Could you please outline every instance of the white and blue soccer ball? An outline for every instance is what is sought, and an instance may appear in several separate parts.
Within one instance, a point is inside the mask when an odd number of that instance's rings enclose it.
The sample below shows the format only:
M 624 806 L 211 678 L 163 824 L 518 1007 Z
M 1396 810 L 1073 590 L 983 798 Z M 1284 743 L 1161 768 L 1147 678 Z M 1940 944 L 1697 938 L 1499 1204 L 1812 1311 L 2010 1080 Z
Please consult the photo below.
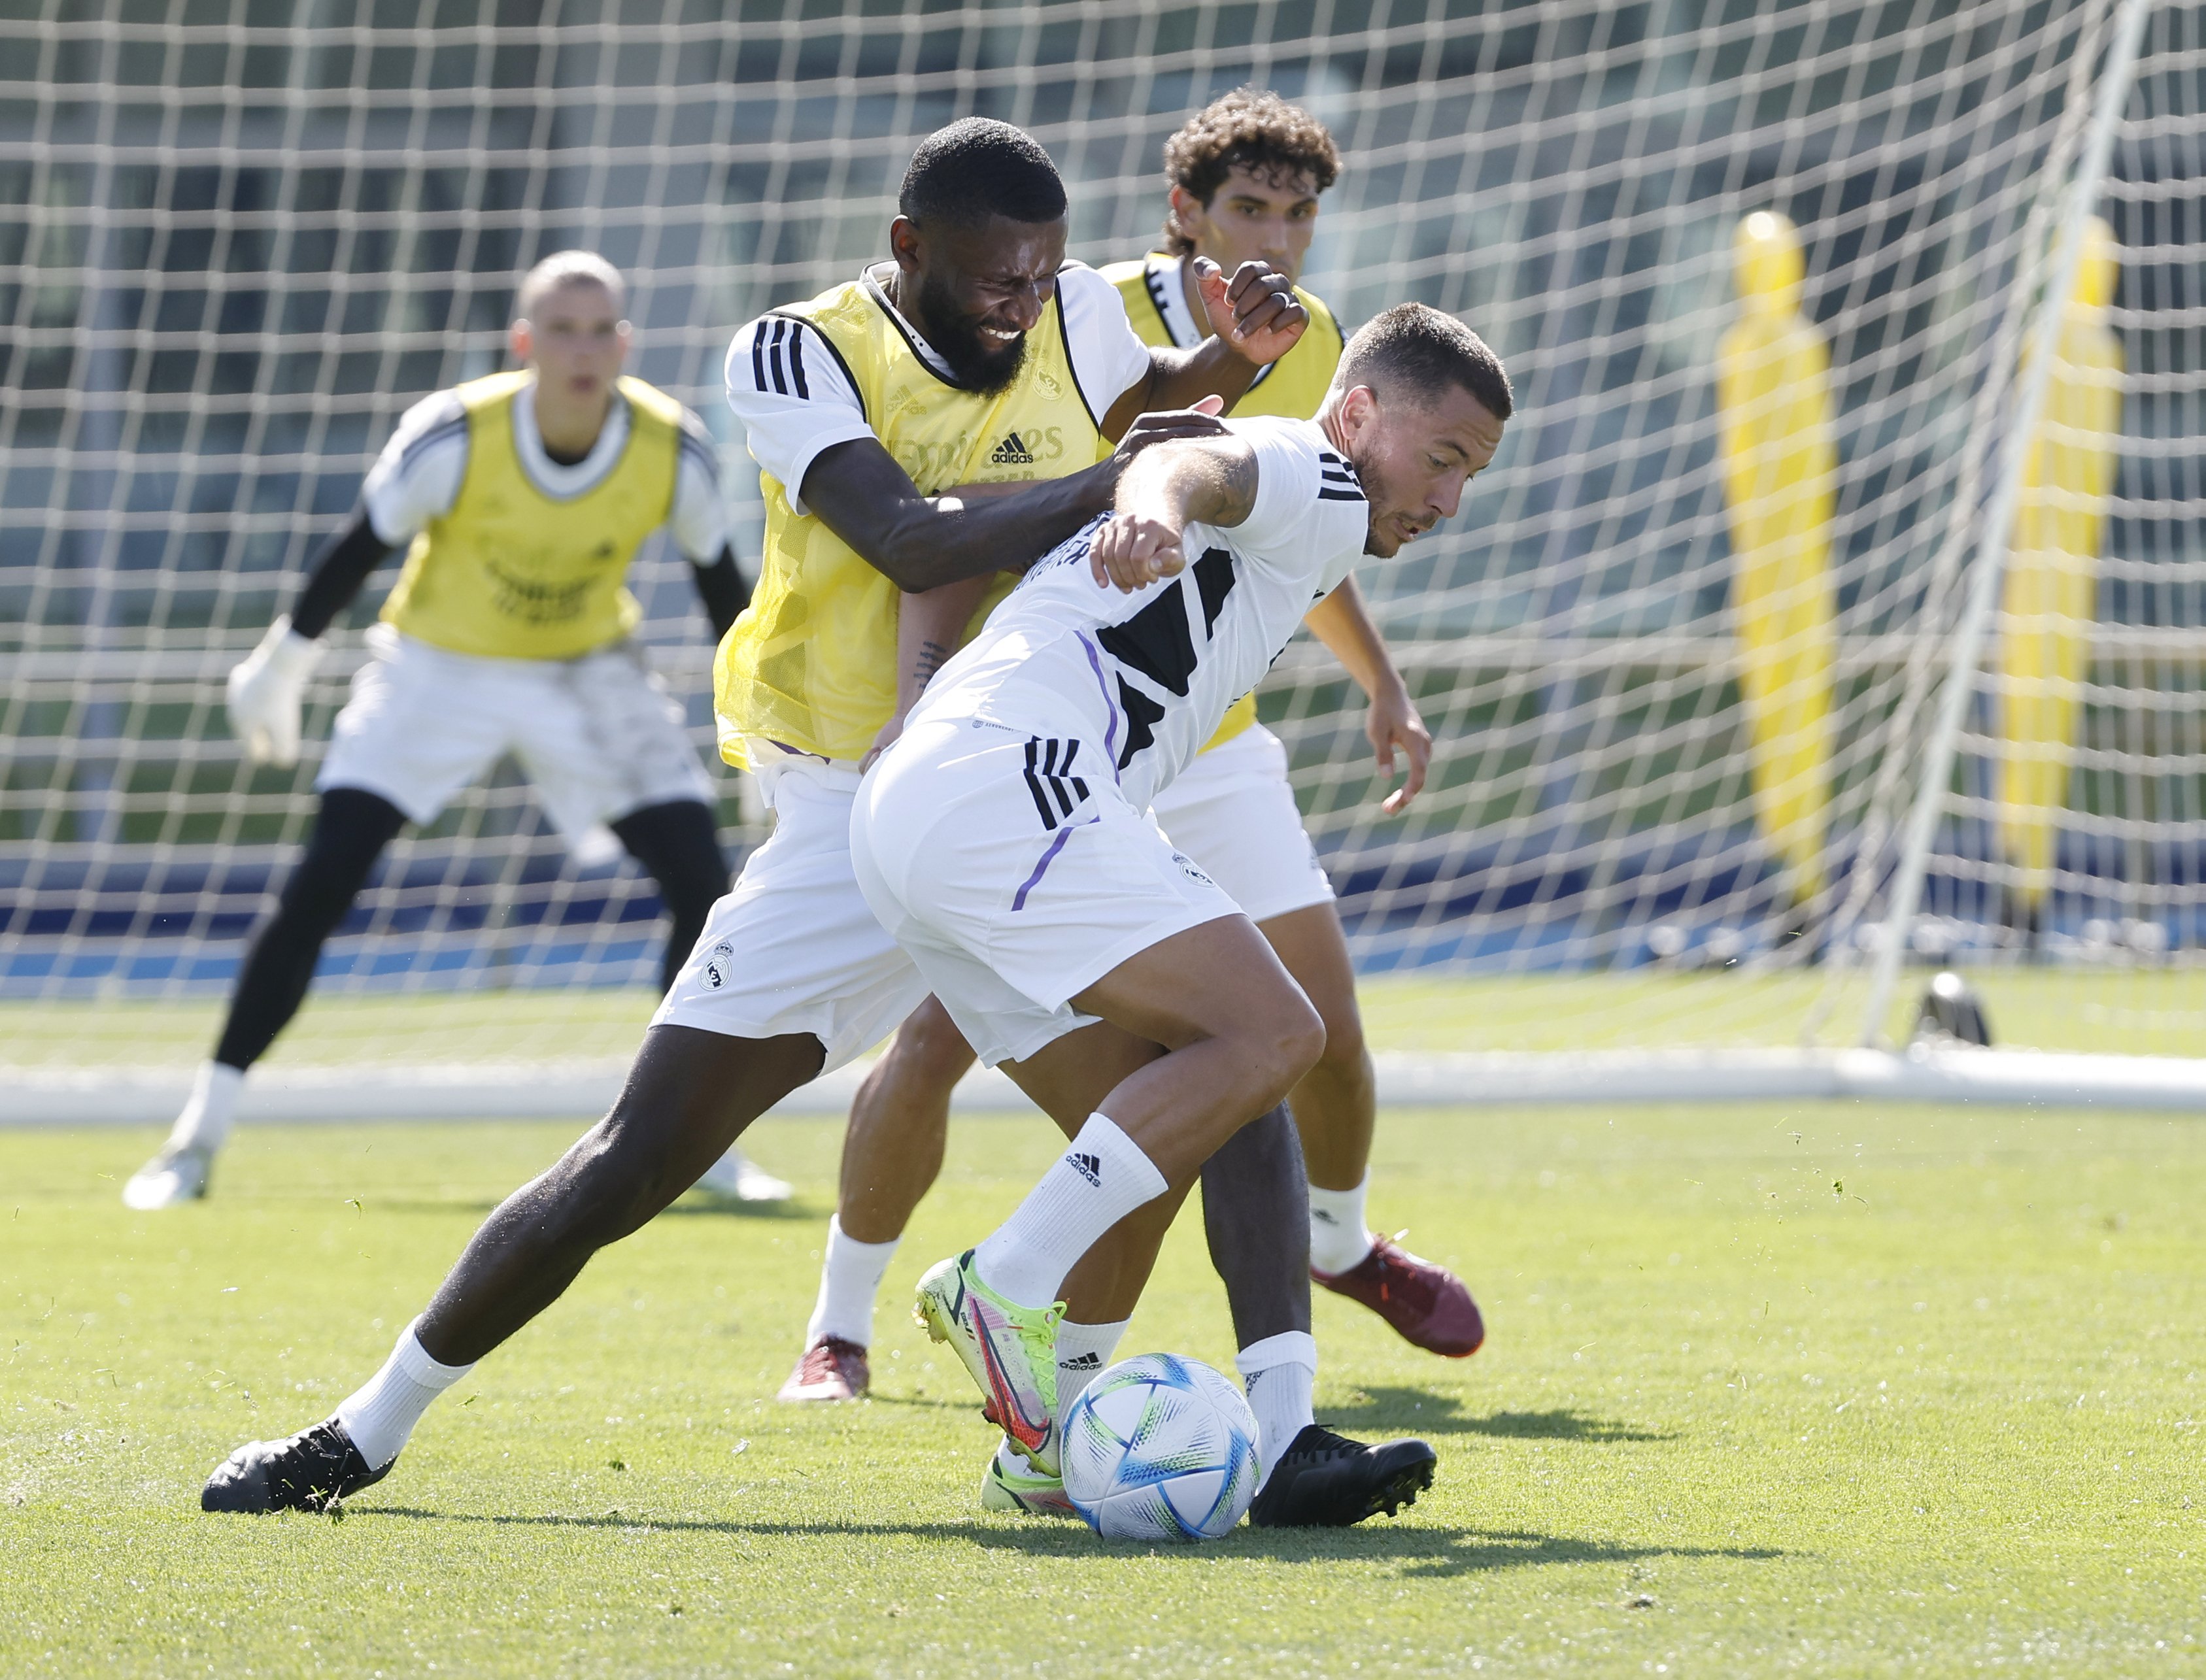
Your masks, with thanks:
M 1114 1364 L 1096 1378 L 1066 1409 L 1060 1421 L 1061 1470 L 1065 1493 L 1082 1517 L 1106 1539 L 1193 1540 L 1221 1537 L 1238 1523 L 1254 1498 L 1259 1482 L 1258 1426 L 1240 1390 L 1219 1372 L 1201 1363 L 1168 1354 L 1148 1354 Z

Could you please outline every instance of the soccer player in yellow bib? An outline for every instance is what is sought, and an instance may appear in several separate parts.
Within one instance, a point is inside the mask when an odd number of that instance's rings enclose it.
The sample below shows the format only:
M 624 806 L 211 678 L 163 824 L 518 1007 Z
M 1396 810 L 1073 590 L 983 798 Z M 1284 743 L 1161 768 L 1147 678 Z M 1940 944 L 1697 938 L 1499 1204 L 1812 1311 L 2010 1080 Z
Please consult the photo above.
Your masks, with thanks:
M 1173 843 L 1223 887 L 1259 926 L 1326 1022 L 1327 1051 L 1290 1099 L 1308 1167 L 1312 1276 L 1327 1287 L 1370 1306 L 1416 1346 L 1457 1357 L 1476 1351 L 1484 1331 L 1471 1295 L 1452 1273 L 1368 1230 L 1362 1205 L 1376 1111 L 1374 1075 L 1356 1003 L 1354 978 L 1333 892 L 1300 822 L 1283 744 L 1257 722 L 1253 694 L 1237 701 L 1211 742 L 1155 802 L 1153 813 Z M 1298 275 L 1313 239 L 1320 200 L 1340 169 L 1333 138 L 1314 116 L 1272 93 L 1243 88 L 1213 102 L 1167 140 L 1164 156 L 1171 188 L 1163 247 L 1143 259 L 1105 267 L 1144 343 L 1184 350 L 1207 338 L 1194 265 L 1203 259 L 1228 271 L 1251 259 Z M 951 1090 L 975 1056 L 932 998 L 903 1028 L 854 1103 L 842 1169 L 840 1205 L 830 1233 L 806 1349 L 780 1396 L 798 1402 L 850 1399 L 865 1391 L 875 1294 L 909 1216 L 939 1169 Z M 1421 788 L 1431 747 L 1428 735 L 1350 578 L 1314 608 L 1306 621 L 1369 696 L 1367 732 L 1386 771 L 1399 752 L 1408 763 L 1406 783 L 1387 805 L 1397 810 Z M 1322 403 L 1344 345 L 1341 330 L 1322 301 L 1297 287 L 1311 325 L 1233 406 L 1233 417 L 1311 418 Z M 1005 1486 L 1019 1474 L 1005 1460 Z
M 129 1206 L 152 1210 L 203 1196 L 250 1069 L 301 1006 L 321 950 L 390 842 L 407 822 L 424 824 L 510 750 L 527 770 L 551 818 L 569 841 L 596 849 L 610 832 L 658 882 L 671 924 L 661 982 L 670 981 L 729 878 L 715 829 L 716 790 L 670 699 L 629 637 L 641 613 L 623 580 L 639 545 L 663 525 L 687 558 L 716 632 L 729 629 L 748 599 L 727 541 L 714 455 L 698 419 L 665 393 L 619 372 L 629 346 L 623 277 L 599 255 L 572 250 L 544 259 L 522 281 L 510 341 L 521 370 L 475 379 L 411 408 L 364 480 L 361 508 L 317 557 L 296 603 L 229 679 L 229 711 L 250 758 L 289 766 L 299 755 L 302 693 L 328 628 L 376 569 L 402 549 L 406 557 L 317 778 L 320 807 L 305 852 L 243 963 L 220 1038 L 164 1147 L 125 1188 Z M 742 1187 L 758 1200 L 787 1196 L 787 1186 L 748 1169 Z
M 598 1250 L 630 1234 L 671 1202 L 760 1115 L 796 1087 L 878 1043 L 926 997 L 927 982 L 866 903 L 850 860 L 850 821 L 864 760 L 892 718 L 899 688 L 897 638 L 910 599 L 1035 559 L 1113 505 L 1120 475 L 1150 443 L 1219 431 L 1195 400 L 1237 397 L 1307 325 L 1286 278 L 1257 264 L 1201 277 L 1203 307 L 1219 336 L 1187 352 L 1148 348 L 1134 336 L 1114 288 L 1064 256 L 1067 199 L 1052 163 L 1033 139 L 1004 123 L 967 118 L 922 141 L 903 180 L 887 259 L 808 302 L 772 310 L 737 331 L 726 365 L 729 396 L 760 466 L 768 519 L 757 598 L 722 642 L 715 689 L 724 755 L 754 767 L 776 812 L 776 829 L 712 913 L 648 1030 L 614 1108 L 553 1165 L 492 1212 L 379 1371 L 324 1421 L 284 1439 L 243 1445 L 208 1479 L 202 1509 L 243 1512 L 322 1507 L 385 1476 L 430 1404 L 562 1294 Z M 1309 1344 L 1307 1249 L 1291 1125 L 1277 1108 L 1239 1129 L 1242 1294 L 1226 1279 L 1242 1337 Z M 1303 1474 L 1273 1496 L 1267 1522 L 1358 1521 L 1389 1462 L 1380 1451 L 1328 1436 L 1323 1491 Z M 1067 1284 L 1068 1302 L 1107 1309 L 1123 1295 L 1106 1242 L 1105 1264 Z M 1070 1133 L 1086 1119 L 1078 1093 L 1037 1099 Z M 1291 1320 L 1272 1332 L 1243 1320 L 1243 1299 Z M 1292 1402 L 1258 1412 L 1296 1439 Z M 976 480 L 1016 487 L 993 497 L 959 492 Z

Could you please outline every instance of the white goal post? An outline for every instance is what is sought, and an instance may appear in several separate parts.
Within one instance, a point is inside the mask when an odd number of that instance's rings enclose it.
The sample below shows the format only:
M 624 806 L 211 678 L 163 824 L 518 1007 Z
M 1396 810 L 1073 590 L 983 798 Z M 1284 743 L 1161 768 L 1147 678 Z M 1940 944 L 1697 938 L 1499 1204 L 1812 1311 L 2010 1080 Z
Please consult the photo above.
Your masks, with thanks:
M 1380 1059 L 1389 1102 L 1824 1096 L 2206 1106 L 2206 11 L 2176 1 L 1280 0 L 1188 7 L 1146 0 L 546 4 L 521 23 L 487 3 L 130 11 L 27 0 L 0 8 L 0 1118 L 167 1118 L 207 1046 L 245 944 L 307 829 L 313 771 L 385 576 L 332 634 L 295 772 L 250 767 L 223 719 L 222 678 L 288 601 L 398 414 L 424 393 L 496 366 L 517 275 L 552 249 L 599 248 L 630 275 L 638 372 L 684 397 L 716 431 L 745 563 L 757 554 L 757 477 L 716 389 L 728 333 L 761 307 L 814 294 L 876 254 L 914 140 L 969 111 L 1030 127 L 1072 186 L 1074 254 L 1098 264 L 1146 250 L 1162 216 L 1161 142 L 1200 104 L 1244 81 L 1275 87 L 1329 124 L 1344 154 L 1304 279 L 1349 325 L 1411 296 L 1462 314 L 1511 366 L 1520 414 L 1462 515 L 1366 585 L 1438 743 L 1431 788 L 1404 816 L 1384 815 L 1353 688 L 1315 643 L 1297 641 L 1260 692 L 1374 998 L 1433 999 Z M 307 1007 L 249 1088 L 247 1115 L 581 1113 L 602 1105 L 647 1016 L 661 930 L 649 884 L 629 864 L 569 854 L 510 767 L 396 846 L 331 949 Z M 678 557 L 653 547 L 637 568 L 650 649 L 710 755 L 708 646 Z M 1995 1049 L 1910 1039 L 1912 1001 L 1935 963 L 1955 966 L 1987 1000 Z M 731 776 L 723 834 L 737 855 L 763 837 Z

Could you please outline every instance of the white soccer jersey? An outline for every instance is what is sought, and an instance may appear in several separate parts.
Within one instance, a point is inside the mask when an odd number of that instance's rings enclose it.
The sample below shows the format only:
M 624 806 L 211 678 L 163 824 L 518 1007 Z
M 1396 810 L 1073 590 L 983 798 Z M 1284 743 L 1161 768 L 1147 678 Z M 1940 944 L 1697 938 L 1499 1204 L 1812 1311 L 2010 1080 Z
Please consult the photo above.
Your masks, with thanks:
M 362 498 L 376 537 L 392 547 L 402 546 L 454 507 L 465 475 L 469 450 L 468 417 L 456 393 L 447 390 L 423 399 L 408 410 L 363 482 Z M 511 410 L 516 446 L 524 474 L 547 497 L 563 502 L 593 489 L 619 462 L 631 430 L 628 402 L 616 391 L 597 441 L 584 459 L 570 465 L 554 461 L 545 450 L 534 414 L 533 384 L 516 395 Z M 684 408 L 673 503 L 666 522 L 670 534 L 684 557 L 703 565 L 717 560 L 728 539 L 713 449 L 697 419 Z
M 1134 809 L 1144 809 L 1213 736 L 1230 706 L 1254 687 L 1287 644 L 1313 603 L 1339 586 L 1362 555 L 1368 534 L 1368 504 L 1353 469 L 1314 421 L 1264 417 L 1226 423 L 1255 450 L 1259 480 L 1253 512 L 1243 525 L 1225 529 L 1190 523 L 1182 541 L 1190 562 L 1181 575 L 1127 594 L 1093 581 L 1088 553 L 1099 520 L 1038 562 L 967 647 L 936 676 L 911 715 L 911 724 L 974 717 L 1040 736 L 1101 745 L 1112 763 L 1051 766 L 1058 777 L 1113 774 Z
M 746 427 L 750 452 L 761 468 L 784 486 L 793 513 L 808 513 L 800 494 L 804 475 L 817 456 L 838 444 L 877 436 L 837 354 L 814 327 L 790 317 L 768 313 L 744 325 L 732 339 L 724 367 L 729 405 Z M 1128 389 L 1148 378 L 1152 363 L 1149 349 L 1134 332 L 1116 287 L 1085 264 L 1068 260 L 1057 275 L 1058 298 L 1073 374 L 1090 414 L 1103 416 Z M 948 366 L 907 319 L 904 334 L 918 354 L 946 379 L 951 377 Z

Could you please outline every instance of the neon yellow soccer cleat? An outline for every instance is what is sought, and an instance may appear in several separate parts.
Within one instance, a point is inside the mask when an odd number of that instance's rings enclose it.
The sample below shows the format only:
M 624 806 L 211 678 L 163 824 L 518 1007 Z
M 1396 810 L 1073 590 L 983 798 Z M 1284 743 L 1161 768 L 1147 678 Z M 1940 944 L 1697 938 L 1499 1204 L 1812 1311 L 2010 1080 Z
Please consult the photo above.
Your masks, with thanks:
M 923 1276 L 918 1286 L 914 1316 L 933 1340 L 951 1344 L 982 1392 L 988 1418 L 1003 1428 L 1014 1450 L 1041 1472 L 1056 1476 L 1058 1445 L 1054 1425 L 1057 1385 L 1055 1333 L 1064 1308 L 1061 1302 L 1043 1308 L 1023 1308 L 1005 1300 L 978 1280 L 970 1251 L 938 1263 Z
M 983 1510 L 1072 1517 L 1078 1516 L 1064 1492 L 1061 1478 L 1006 1464 L 1005 1459 L 1015 1456 L 1006 1450 L 992 1452 L 981 1481 L 980 1502 Z

